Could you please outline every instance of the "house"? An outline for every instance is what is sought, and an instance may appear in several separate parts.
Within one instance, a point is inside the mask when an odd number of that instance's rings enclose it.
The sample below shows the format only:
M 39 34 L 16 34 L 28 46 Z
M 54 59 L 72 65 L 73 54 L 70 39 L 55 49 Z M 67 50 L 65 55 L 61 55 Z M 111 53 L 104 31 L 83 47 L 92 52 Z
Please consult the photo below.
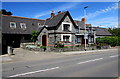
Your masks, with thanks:
M 46 20 L 45 25 L 47 25 L 47 27 L 45 27 L 40 33 L 39 31 L 38 39 L 39 43 L 43 46 L 54 46 L 55 44 L 55 43 L 59 42 L 63 42 L 65 46 L 74 46 L 76 44 L 75 41 L 75 34 L 77 33 L 76 30 L 77 28 L 78 30 L 78 28 L 74 22 L 74 21 L 68 11 L 62 13 L 60 12 L 59 11 L 57 15 L 56 15 L 53 13 L 51 13 L 51 17 L 50 18 Z
M 86 42 L 88 44 L 94 44 L 95 42 L 95 37 L 96 31 L 92 26 L 91 24 L 86 24 L 86 33 L 87 37 Z M 84 35 L 85 37 L 85 18 L 82 18 L 81 21 L 75 21 L 77 20 L 74 21 L 79 28 L 79 30 L 78 34 L 75 35 L 78 37 L 80 37 L 81 41 L 81 44 L 85 44 Z
M 84 32 L 85 28 L 84 27 L 85 21 L 81 20 L 83 21 L 74 21 L 71 16 L 69 12 L 68 11 L 64 12 L 58 12 L 58 13 L 56 16 L 54 12 L 51 13 L 51 17 L 47 19 L 46 20 L 44 24 L 48 27 L 44 27 L 44 29 L 43 30 L 39 32 L 38 39 L 39 44 L 43 46 L 53 46 L 57 43 L 60 42 L 64 43 L 64 46 L 72 46 L 81 45 L 85 43 L 84 36 L 85 35 Z M 92 43 L 95 43 L 94 35 L 95 35 L 93 31 L 95 30 L 91 29 L 92 26 L 86 26 L 88 27 L 87 30 L 88 31 L 87 34 L 88 38 L 87 39 L 87 44 L 90 43 L 88 44 Z

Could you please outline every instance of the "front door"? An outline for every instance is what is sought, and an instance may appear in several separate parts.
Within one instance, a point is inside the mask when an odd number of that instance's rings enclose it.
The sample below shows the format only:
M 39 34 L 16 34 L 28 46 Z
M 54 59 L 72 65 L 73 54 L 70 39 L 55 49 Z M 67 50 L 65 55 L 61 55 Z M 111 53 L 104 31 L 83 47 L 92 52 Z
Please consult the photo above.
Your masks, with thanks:
M 44 35 L 42 37 L 42 46 L 46 46 L 47 44 L 47 37 L 48 36 Z

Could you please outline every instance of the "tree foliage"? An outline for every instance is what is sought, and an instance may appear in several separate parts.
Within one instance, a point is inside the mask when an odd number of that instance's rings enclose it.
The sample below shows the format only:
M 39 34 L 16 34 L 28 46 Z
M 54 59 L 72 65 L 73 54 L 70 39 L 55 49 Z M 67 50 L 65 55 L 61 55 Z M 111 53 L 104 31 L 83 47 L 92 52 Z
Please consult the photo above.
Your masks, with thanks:
M 113 29 L 109 28 L 108 31 L 115 36 L 120 36 L 120 28 L 115 28 Z
M 32 34 L 31 40 L 35 43 L 37 39 L 38 33 L 38 31 L 33 30 L 31 36 Z
M 0 14 L 8 15 L 12 15 L 13 14 L 9 11 L 4 10 L 6 9 L 2 9 L 1 11 L 0 9 Z
M 96 41 L 98 43 L 103 43 L 113 46 L 120 46 L 120 37 L 116 36 L 108 36 L 110 37 L 97 38 Z

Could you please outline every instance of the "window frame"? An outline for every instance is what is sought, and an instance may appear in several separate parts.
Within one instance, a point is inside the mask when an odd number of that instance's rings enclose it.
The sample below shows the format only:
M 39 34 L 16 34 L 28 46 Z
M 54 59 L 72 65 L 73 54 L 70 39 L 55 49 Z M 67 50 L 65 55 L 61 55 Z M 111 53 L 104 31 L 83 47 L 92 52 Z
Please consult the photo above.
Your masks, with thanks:
M 64 24 L 69 24 L 70 26 L 69 27 L 69 31 L 72 31 L 72 23 L 64 22 L 62 22 L 62 30 L 65 31 L 64 28 Z
M 70 34 L 61 34 L 61 41 L 68 42 L 72 42 L 72 35 Z M 69 41 L 64 41 L 63 37 L 65 36 L 69 36 Z
M 10 22 L 10 27 L 12 29 L 16 29 L 16 22 Z M 14 28 L 11 24 L 13 23 L 14 23 Z
M 43 27 L 41 26 L 41 23 L 38 23 L 38 27 Z M 40 24 L 40 25 L 39 25 Z
M 20 24 L 21 29 L 26 30 L 27 26 L 26 28 L 26 23 L 21 23 Z M 25 25 L 24 29 L 22 25 L 23 25 L 24 24 Z

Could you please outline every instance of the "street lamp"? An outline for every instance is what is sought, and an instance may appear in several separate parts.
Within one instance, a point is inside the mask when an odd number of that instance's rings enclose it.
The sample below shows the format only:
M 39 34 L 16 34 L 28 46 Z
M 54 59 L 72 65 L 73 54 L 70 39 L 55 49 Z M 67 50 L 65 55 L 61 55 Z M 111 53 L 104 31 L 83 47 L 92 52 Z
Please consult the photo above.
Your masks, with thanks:
M 85 26 L 85 33 L 84 37 L 85 41 L 85 46 L 84 50 L 86 51 L 86 41 L 87 37 L 86 30 L 86 8 L 88 8 L 88 6 L 84 7 L 84 13 L 85 23 L 84 28 Z

